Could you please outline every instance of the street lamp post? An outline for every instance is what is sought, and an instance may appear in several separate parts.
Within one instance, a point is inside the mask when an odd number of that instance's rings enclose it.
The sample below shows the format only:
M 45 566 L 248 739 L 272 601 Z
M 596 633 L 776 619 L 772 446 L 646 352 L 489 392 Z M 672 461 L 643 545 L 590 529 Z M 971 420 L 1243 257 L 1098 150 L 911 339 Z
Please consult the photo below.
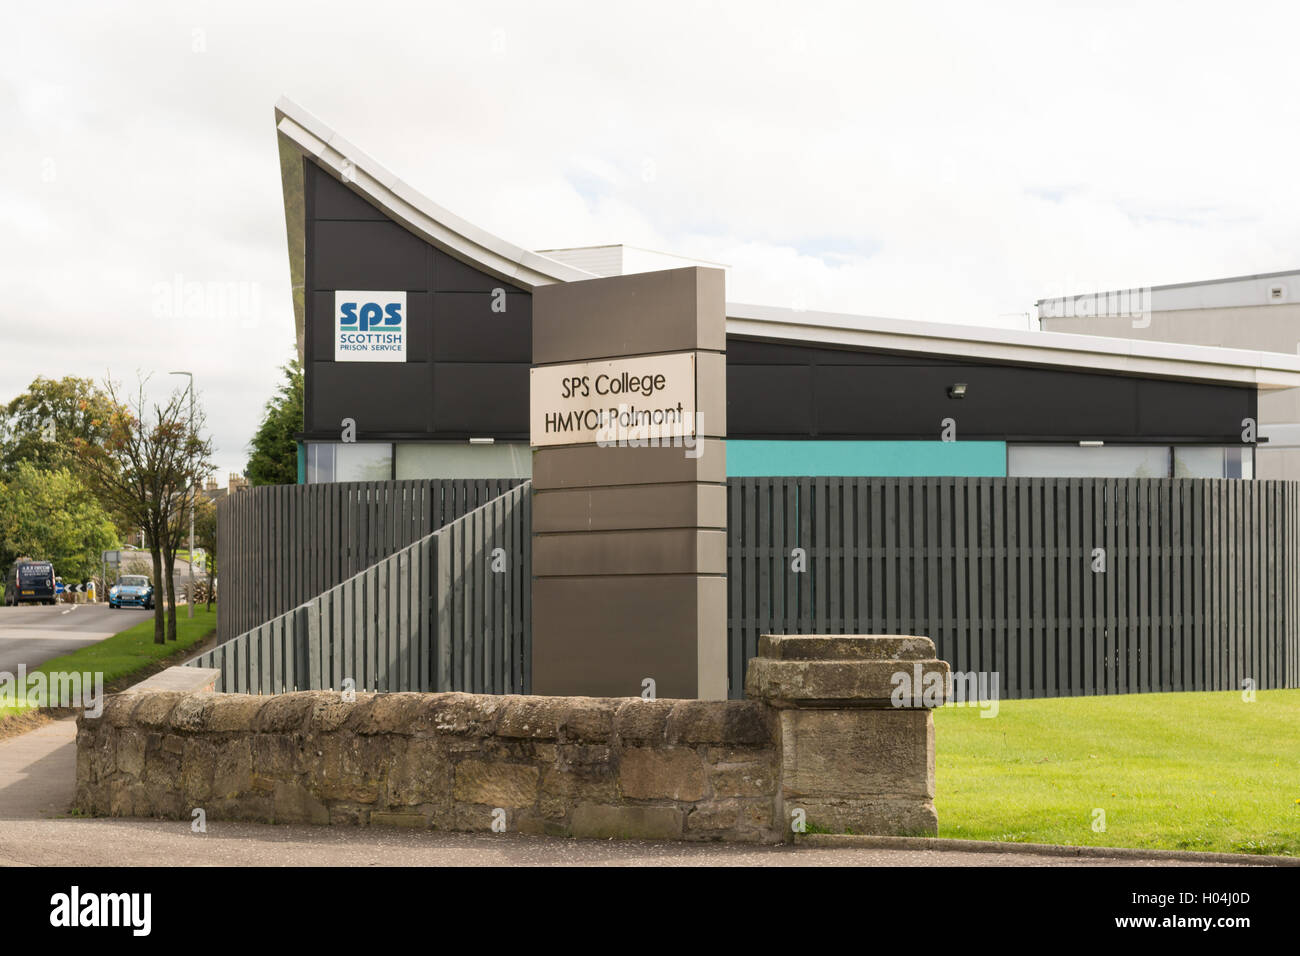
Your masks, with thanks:
M 192 619 L 194 614 L 194 512 L 197 501 L 192 496 L 190 508 L 188 568 L 187 603 L 187 617 Z M 178 371 L 169 374 L 176 375 L 184 375 L 188 377 L 188 390 L 190 399 L 189 422 L 190 430 L 193 435 L 195 400 L 193 385 L 193 376 L 192 372 Z M 192 487 L 187 489 L 187 493 L 193 496 L 194 492 Z

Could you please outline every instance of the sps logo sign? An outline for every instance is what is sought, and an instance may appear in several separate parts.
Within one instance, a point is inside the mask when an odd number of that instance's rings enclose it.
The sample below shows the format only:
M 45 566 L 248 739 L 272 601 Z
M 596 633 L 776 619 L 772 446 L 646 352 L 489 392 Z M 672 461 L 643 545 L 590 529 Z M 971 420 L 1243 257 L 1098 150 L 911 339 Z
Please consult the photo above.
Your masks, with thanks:
M 335 292 L 335 361 L 405 362 L 408 328 L 406 291 L 351 291 L 341 290 Z

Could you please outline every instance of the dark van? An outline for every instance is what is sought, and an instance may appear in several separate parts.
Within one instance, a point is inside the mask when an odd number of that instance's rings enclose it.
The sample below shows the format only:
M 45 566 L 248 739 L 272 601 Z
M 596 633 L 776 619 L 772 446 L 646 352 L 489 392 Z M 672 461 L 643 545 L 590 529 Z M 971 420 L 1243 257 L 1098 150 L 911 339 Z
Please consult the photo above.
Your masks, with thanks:
M 7 579 L 4 598 L 7 605 L 15 606 L 21 603 L 29 603 L 54 604 L 56 599 L 55 588 L 55 577 L 53 565 L 47 561 L 18 560 L 12 568 Z

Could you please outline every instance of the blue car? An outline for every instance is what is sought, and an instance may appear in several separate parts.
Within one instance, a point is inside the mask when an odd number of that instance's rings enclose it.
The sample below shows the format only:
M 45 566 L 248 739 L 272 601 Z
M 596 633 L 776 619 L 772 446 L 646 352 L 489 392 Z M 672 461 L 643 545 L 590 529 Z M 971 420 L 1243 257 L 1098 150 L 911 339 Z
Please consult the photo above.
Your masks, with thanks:
M 152 609 L 154 605 L 154 589 L 147 577 L 140 575 L 130 575 L 121 577 L 117 583 L 109 591 L 108 601 L 110 608 L 120 608 L 126 606 L 135 606 L 147 609 Z

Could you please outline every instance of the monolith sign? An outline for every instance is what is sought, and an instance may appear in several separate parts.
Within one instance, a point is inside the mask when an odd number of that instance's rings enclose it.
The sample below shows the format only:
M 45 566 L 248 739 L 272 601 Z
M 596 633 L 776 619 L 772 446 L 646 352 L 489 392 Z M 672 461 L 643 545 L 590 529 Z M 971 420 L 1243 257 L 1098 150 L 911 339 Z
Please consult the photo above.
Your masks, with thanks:
M 724 273 L 715 269 L 693 268 L 543 286 L 533 292 L 533 367 L 530 393 L 533 458 L 533 693 L 553 695 L 632 696 L 719 699 L 727 697 L 726 644 L 725 330 Z

